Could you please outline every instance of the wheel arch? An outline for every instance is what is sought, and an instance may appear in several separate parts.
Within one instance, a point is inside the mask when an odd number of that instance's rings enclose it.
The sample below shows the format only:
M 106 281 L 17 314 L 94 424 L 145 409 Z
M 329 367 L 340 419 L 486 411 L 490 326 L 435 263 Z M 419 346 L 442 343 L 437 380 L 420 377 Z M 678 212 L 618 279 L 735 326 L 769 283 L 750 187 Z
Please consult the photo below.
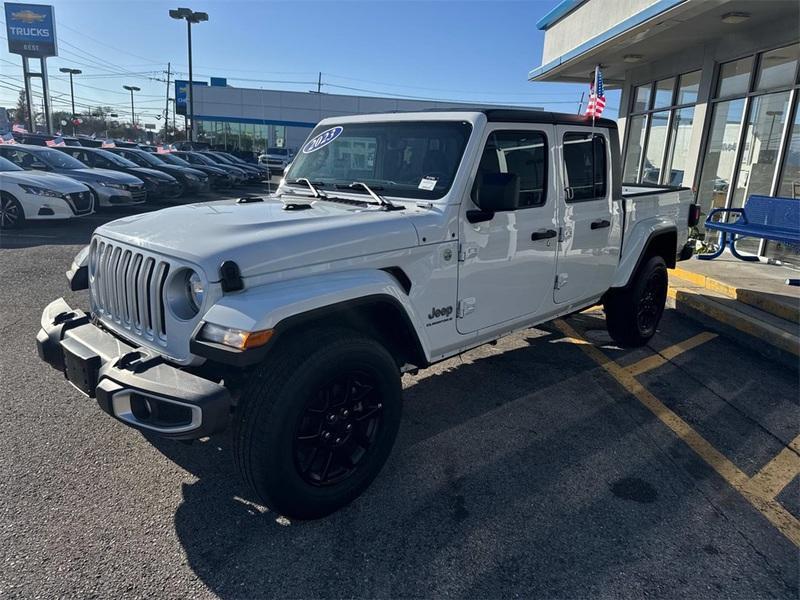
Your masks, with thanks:
M 641 242 L 634 245 L 627 257 L 623 257 L 620 267 L 612 287 L 617 288 L 626 287 L 630 285 L 635 275 L 643 264 L 653 256 L 662 256 L 668 268 L 675 268 L 677 259 L 678 230 L 674 224 L 667 225 L 657 224 L 652 226 L 646 236 L 641 236 Z M 637 248 L 640 250 L 635 254 L 636 260 L 631 260 Z

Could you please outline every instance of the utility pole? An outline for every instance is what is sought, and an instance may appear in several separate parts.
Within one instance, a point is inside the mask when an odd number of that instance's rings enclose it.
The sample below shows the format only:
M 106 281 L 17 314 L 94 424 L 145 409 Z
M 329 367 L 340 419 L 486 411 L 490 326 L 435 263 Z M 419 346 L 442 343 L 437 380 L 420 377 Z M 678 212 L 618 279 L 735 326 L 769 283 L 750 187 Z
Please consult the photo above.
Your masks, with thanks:
M 577 113 L 579 117 L 581 114 L 583 102 L 585 94 L 585 92 L 582 92 L 582 93 L 578 108 L 578 112 Z
M 171 64 L 172 63 L 168 62 L 167 77 L 166 94 L 165 117 L 164 138 L 166 142 L 168 137 L 169 119 L 169 98 L 170 86 L 171 68 Z
M 323 73 L 319 72 L 318 80 L 317 93 L 321 93 L 321 87 L 322 83 L 321 80 L 322 74 Z

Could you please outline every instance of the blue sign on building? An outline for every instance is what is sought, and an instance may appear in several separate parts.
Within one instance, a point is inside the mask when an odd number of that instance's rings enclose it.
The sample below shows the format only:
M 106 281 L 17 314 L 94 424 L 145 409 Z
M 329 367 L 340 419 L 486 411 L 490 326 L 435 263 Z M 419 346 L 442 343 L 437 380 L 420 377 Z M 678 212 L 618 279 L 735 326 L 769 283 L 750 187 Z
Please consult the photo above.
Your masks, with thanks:
M 210 80 L 210 85 L 214 87 L 227 87 L 227 79 L 225 78 L 215 77 L 211 77 Z
M 40 58 L 52 56 L 57 56 L 57 51 L 54 12 L 54 7 L 47 5 L 12 3 L 6 2 L 5 7 L 5 17 L 9 52 L 29 57 Z
M 188 90 L 189 82 L 186 80 L 179 80 L 175 79 L 175 90 L 176 114 L 185 115 L 188 113 Z M 207 86 L 208 82 L 198 81 L 193 81 L 193 86 Z

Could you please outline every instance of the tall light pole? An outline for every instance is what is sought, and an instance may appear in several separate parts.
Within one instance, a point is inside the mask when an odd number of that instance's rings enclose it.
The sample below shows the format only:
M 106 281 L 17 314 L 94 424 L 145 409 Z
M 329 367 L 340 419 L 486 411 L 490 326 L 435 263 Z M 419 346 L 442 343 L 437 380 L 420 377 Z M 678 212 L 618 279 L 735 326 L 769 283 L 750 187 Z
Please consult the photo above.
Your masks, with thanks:
M 134 92 L 140 91 L 140 87 L 134 86 L 122 85 L 124 89 L 130 91 L 131 97 L 131 103 L 132 125 L 132 129 L 136 130 L 135 129 L 135 123 L 134 100 Z
M 192 24 L 203 22 L 208 20 L 208 15 L 204 12 L 196 12 L 187 8 L 169 9 L 169 14 L 171 18 L 180 20 L 184 18 L 187 22 L 188 42 L 188 56 L 189 76 L 188 97 L 189 127 L 187 132 L 189 141 L 193 141 L 194 112 L 193 109 L 193 82 L 192 59 L 192 52 L 191 29 Z
M 65 68 L 60 68 L 59 71 L 63 73 L 68 73 L 69 75 L 70 82 L 71 102 L 72 116 L 71 120 L 72 124 L 73 136 L 75 135 L 75 123 L 76 115 L 74 97 L 73 76 L 81 74 L 83 72 L 79 69 Z

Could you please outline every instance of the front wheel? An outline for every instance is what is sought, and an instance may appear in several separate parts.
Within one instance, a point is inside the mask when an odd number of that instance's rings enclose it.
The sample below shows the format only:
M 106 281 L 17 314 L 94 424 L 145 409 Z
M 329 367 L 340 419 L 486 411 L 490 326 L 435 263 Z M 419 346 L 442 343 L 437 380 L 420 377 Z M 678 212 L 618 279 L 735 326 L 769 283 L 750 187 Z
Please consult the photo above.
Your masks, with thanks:
M 24 224 L 25 218 L 24 212 L 21 205 L 14 197 L 9 194 L 4 192 L 0 197 L 0 229 L 7 230 L 19 228 Z
M 610 290 L 604 301 L 604 306 L 608 331 L 612 338 L 622 347 L 639 347 L 645 345 L 654 335 L 664 311 L 668 286 L 668 276 L 665 260 L 659 256 L 653 256 L 638 269 L 631 284 L 626 288 Z
M 282 343 L 256 371 L 244 386 L 234 427 L 234 450 L 239 471 L 259 498 L 274 511 L 289 517 L 304 519 L 323 517 L 350 503 L 368 487 L 388 458 L 399 427 L 401 412 L 401 385 L 398 367 L 386 349 L 373 339 L 349 330 L 326 329 L 313 331 Z

